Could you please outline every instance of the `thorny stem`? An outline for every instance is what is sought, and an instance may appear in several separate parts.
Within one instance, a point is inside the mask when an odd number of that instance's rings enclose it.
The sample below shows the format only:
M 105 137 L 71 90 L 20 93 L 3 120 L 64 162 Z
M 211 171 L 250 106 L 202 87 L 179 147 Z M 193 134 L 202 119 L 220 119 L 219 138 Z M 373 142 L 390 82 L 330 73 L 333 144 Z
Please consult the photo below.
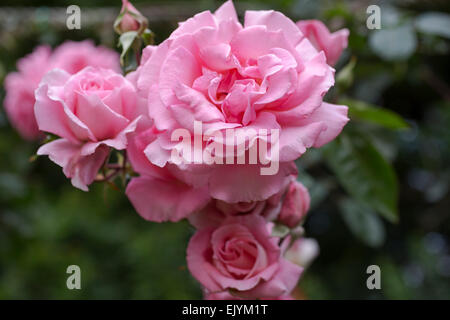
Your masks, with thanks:
M 127 169 L 127 154 L 125 150 L 123 158 L 123 163 L 106 163 L 109 159 L 106 161 L 101 170 L 102 172 L 102 177 L 98 178 L 95 179 L 95 182 L 109 182 L 109 181 L 114 179 L 117 175 L 122 174 L 122 178 L 125 185 L 125 176 Z M 107 169 L 112 171 L 111 173 L 107 174 Z
M 98 178 L 94 181 L 97 182 L 105 182 L 110 180 L 119 174 L 122 170 L 121 168 L 116 168 L 118 169 L 114 169 L 114 171 L 108 175 L 105 176 L 105 174 L 102 178 Z

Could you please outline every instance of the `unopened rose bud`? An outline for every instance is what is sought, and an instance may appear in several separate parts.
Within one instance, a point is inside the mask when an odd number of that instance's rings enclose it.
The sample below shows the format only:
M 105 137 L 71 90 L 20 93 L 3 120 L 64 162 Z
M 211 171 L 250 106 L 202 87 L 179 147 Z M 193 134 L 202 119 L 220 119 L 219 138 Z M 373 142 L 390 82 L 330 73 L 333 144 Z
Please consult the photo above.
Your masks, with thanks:
M 289 186 L 287 192 L 283 201 L 283 203 L 278 219 L 280 222 L 291 228 L 293 228 L 299 224 L 305 217 L 310 205 L 310 198 L 308 190 L 301 183 L 297 181 L 293 181 Z
M 285 256 L 286 259 L 302 267 L 307 268 L 313 261 L 318 255 L 320 250 L 318 243 L 315 239 L 309 238 L 300 238 L 295 241 L 290 248 L 286 251 Z
M 116 31 L 120 34 L 131 31 L 142 31 L 146 29 L 147 25 L 147 19 L 127 0 L 122 0 L 122 6 L 120 14 L 115 23 L 115 27 Z

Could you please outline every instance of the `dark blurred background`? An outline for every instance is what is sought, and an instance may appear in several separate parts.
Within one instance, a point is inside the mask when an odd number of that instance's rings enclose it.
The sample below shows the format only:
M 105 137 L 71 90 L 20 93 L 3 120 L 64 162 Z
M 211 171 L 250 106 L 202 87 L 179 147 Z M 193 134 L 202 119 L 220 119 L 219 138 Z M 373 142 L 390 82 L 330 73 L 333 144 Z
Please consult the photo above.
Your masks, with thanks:
M 450 299 L 450 198 L 449 193 L 450 171 L 450 17 L 450 3 L 444 0 L 362 1 L 267 0 L 263 1 L 234 1 L 241 16 L 246 9 L 277 9 L 293 19 L 321 19 L 332 31 L 345 27 L 350 30 L 349 46 L 336 66 L 338 73 L 353 60 L 356 64 L 341 76 L 337 90 L 341 96 L 394 110 L 407 121 L 410 129 L 394 130 L 356 119 L 343 131 L 351 140 L 359 131 L 367 135 L 382 157 L 394 166 L 398 181 L 398 223 L 391 223 L 377 215 L 361 215 L 342 204 L 352 186 L 342 187 L 330 163 L 330 150 L 310 152 L 298 161 L 302 179 L 311 189 L 314 204 L 305 225 L 307 236 L 319 240 L 321 254 L 304 275 L 294 295 L 299 299 Z M 174 224 L 156 224 L 140 219 L 121 190 L 95 184 L 88 194 L 73 188 L 57 166 L 45 158 L 31 159 L 39 145 L 23 141 L 11 127 L 0 105 L 0 299 L 194 299 L 201 298 L 200 287 L 186 269 L 185 248 L 193 230 L 186 222 Z M 120 9 L 121 1 L 87 0 L 43 1 L 2 0 L 0 8 L 0 81 L 15 68 L 16 60 L 32 51 L 36 45 L 46 43 L 55 46 L 67 39 L 78 40 L 89 38 L 113 48 L 117 39 L 111 26 Z M 176 28 L 177 22 L 205 9 L 215 10 L 221 1 L 136 1 L 132 2 L 147 18 L 159 44 Z M 66 7 L 73 4 L 81 6 L 82 30 L 66 30 Z M 67 290 L 66 267 L 73 264 L 81 266 L 82 290 Z M 371 3 L 381 6 L 382 30 L 368 30 L 366 9 Z M 367 290 L 366 267 L 375 263 L 381 267 L 381 290 Z M 364 188 L 365 180 L 359 180 L 353 188 Z M 4 91 L 2 86 L 0 96 L 3 101 Z M 329 97 L 336 99 L 336 91 Z

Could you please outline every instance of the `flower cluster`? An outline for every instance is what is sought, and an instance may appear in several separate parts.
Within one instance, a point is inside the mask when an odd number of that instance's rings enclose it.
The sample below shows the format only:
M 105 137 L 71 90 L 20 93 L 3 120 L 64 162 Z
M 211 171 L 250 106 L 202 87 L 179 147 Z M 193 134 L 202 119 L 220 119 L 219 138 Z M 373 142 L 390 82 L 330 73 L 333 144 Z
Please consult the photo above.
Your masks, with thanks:
M 119 151 L 125 156 L 118 167 L 133 171 L 126 189 L 126 194 L 137 211 L 144 219 L 155 222 L 187 220 L 197 229 L 187 247 L 187 262 L 190 272 L 201 284 L 207 299 L 288 299 L 302 272 L 319 251 L 315 240 L 303 238 L 302 224 L 309 209 L 310 197 L 307 189 L 297 179 L 296 160 L 311 147 L 318 148 L 334 139 L 347 123 L 347 107 L 324 102 L 323 97 L 334 84 L 334 64 L 347 44 L 348 30 L 331 33 L 320 21 L 301 21 L 296 24 L 281 13 L 274 11 L 246 11 L 244 24 L 240 24 L 232 2 L 228 1 L 214 13 L 204 11 L 185 21 L 162 44 L 145 46 L 137 69 L 125 76 L 118 72 L 118 57 L 113 53 L 94 47 L 89 43 L 66 43 L 52 53 L 45 47 L 41 47 L 18 63 L 19 72 L 9 75 L 6 82 L 6 109 L 12 122 L 25 137 L 34 138 L 44 131 L 58 137 L 37 150 L 59 165 L 75 187 L 86 190 L 106 168 L 111 168 L 109 161 L 111 153 Z M 137 29 L 142 15 L 125 0 L 120 29 Z M 275 164 L 276 170 L 268 172 L 268 167 Z

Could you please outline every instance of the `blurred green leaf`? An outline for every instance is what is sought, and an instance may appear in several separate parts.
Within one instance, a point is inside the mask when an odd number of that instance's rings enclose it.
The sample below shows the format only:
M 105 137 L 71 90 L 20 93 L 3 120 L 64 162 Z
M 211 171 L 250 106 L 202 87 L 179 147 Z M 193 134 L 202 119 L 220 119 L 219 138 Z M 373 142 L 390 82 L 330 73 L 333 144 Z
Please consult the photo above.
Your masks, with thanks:
M 290 229 L 286 226 L 280 224 L 276 224 L 272 229 L 272 231 L 271 236 L 276 237 L 280 237 L 280 238 L 284 237 L 288 234 L 289 234 Z
M 339 208 L 345 222 L 354 235 L 364 243 L 372 247 L 379 247 L 384 243 L 385 237 L 385 231 L 383 223 L 378 216 L 374 213 L 372 209 L 366 207 L 348 198 L 339 202 Z
M 417 38 L 412 27 L 408 24 L 406 24 L 401 26 L 390 29 L 382 29 L 371 32 L 369 36 L 369 44 L 374 53 L 383 59 L 388 61 L 399 60 L 404 60 L 410 57 L 414 52 L 417 46 Z
M 362 203 L 372 208 L 388 220 L 394 223 L 398 221 L 397 205 L 397 198 L 398 194 L 397 185 L 397 180 L 393 168 L 383 157 L 367 138 L 361 132 L 350 136 L 343 134 L 337 139 L 323 148 L 326 162 L 336 175 L 337 179 L 350 195 Z
M 301 182 L 308 190 L 311 198 L 310 209 L 316 208 L 329 194 L 331 188 L 334 183 L 334 181 L 327 180 L 323 179 L 316 179 L 311 176 L 304 171 L 299 164 L 300 161 L 297 161 L 298 173 L 297 180 Z
M 349 108 L 349 116 L 351 119 L 355 118 L 374 123 L 390 129 L 402 129 L 409 128 L 409 126 L 401 116 L 391 110 L 382 108 L 362 101 L 348 98 L 344 98 L 339 101 L 339 104 L 347 105 Z
M 435 12 L 429 12 L 419 15 L 415 20 L 415 27 L 421 32 L 441 36 L 446 38 L 450 38 L 450 15 L 445 13 Z
M 21 176 L 11 173 L 4 172 L 0 172 L 0 199 L 5 199 L 18 197 L 23 196 L 24 192 L 25 192 L 26 186 Z
M 352 57 L 352 58 L 349 63 L 342 68 L 337 74 L 336 77 L 336 84 L 342 89 L 346 89 L 350 87 L 353 83 L 354 76 L 353 73 L 354 68 L 356 64 L 356 57 Z

